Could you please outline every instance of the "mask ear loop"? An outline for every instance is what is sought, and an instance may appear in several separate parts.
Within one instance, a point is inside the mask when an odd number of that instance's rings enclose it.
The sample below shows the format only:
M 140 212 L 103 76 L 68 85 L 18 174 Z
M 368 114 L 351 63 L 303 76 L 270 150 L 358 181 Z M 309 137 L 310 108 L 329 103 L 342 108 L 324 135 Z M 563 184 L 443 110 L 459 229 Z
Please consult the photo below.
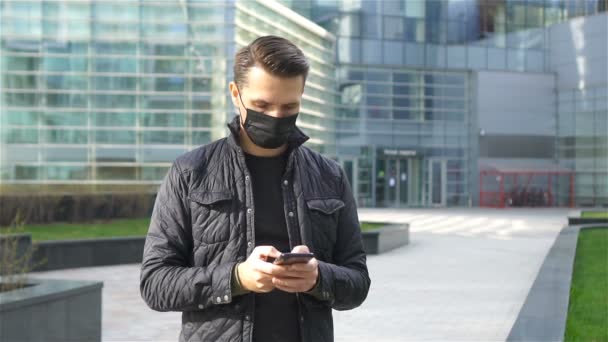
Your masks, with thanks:
M 244 109 L 246 110 L 246 108 L 242 99 L 240 92 L 240 90 L 236 81 L 234 81 L 235 83 L 236 88 L 237 88 L 240 101 Z M 242 118 L 242 114 L 239 107 L 239 116 L 241 124 L 244 126 L 245 124 Z

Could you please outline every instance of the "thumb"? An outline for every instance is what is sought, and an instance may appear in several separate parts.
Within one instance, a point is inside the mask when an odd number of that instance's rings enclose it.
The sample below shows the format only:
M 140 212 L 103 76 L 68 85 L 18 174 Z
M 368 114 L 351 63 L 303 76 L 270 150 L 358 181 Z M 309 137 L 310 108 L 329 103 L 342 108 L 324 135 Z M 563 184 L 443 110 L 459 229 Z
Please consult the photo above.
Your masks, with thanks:
M 309 248 L 305 245 L 297 245 L 299 246 L 295 246 L 292 250 L 293 253 L 308 253 L 310 252 Z
M 281 252 L 276 249 L 275 247 L 271 246 L 259 246 L 254 249 L 253 253 L 257 254 L 258 258 L 265 261 L 270 257 L 273 258 L 277 258 L 280 256 Z

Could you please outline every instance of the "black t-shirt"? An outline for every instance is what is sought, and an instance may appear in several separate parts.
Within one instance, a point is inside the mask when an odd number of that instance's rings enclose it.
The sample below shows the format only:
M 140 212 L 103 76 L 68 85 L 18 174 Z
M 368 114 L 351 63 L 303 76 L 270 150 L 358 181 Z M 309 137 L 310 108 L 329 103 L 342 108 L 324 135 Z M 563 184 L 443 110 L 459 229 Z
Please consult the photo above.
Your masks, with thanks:
M 282 252 L 287 252 L 291 251 L 284 212 L 282 190 L 281 183 L 286 164 L 287 153 L 274 157 L 259 157 L 245 153 L 245 160 L 251 175 L 255 210 L 255 246 L 270 245 Z M 255 304 L 253 338 L 255 342 L 268 341 L 300 341 L 300 335 L 298 319 L 298 307 L 296 294 L 275 289 L 268 293 L 255 293 Z

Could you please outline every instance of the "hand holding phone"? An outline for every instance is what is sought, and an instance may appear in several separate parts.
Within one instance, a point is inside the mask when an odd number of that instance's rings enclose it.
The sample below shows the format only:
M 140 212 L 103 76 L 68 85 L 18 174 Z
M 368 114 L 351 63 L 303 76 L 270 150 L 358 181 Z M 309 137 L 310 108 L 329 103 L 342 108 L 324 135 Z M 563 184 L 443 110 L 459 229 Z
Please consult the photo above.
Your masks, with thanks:
M 275 259 L 270 261 L 277 265 L 288 265 L 298 263 L 306 263 L 315 256 L 313 253 L 298 253 L 289 252 L 285 253 L 281 253 L 281 255 Z

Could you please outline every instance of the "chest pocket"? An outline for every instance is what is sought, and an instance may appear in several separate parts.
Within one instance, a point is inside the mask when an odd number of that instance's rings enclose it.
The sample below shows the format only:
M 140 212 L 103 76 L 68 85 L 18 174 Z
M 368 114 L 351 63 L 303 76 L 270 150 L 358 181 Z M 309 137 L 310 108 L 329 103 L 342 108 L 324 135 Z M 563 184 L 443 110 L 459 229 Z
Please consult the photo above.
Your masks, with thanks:
M 192 232 L 195 243 L 200 243 L 209 244 L 228 241 L 230 237 L 231 225 L 231 217 L 234 195 L 228 191 L 216 191 L 212 192 L 202 191 L 195 191 L 190 193 L 189 197 L 190 201 L 192 224 Z
M 330 261 L 333 249 L 337 236 L 337 231 L 339 220 L 339 215 L 340 211 L 345 205 L 342 200 L 334 198 L 330 198 L 328 199 L 311 199 L 306 201 L 309 212 L 311 222 L 312 238 L 315 249 L 316 250 L 329 261 Z

